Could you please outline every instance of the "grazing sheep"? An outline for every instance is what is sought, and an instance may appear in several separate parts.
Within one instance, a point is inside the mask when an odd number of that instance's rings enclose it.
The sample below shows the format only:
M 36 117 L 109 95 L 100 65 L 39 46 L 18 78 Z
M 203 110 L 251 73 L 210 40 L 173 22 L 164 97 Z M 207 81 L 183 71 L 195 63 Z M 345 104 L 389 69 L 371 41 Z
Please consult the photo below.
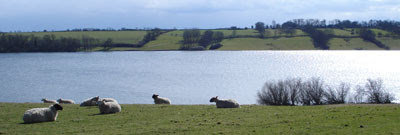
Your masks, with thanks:
M 57 111 L 59 110 L 63 110 L 63 108 L 62 106 L 58 104 L 54 104 L 47 108 L 35 108 L 28 110 L 25 112 L 23 117 L 24 123 L 34 123 L 41 122 L 54 121 L 57 119 L 58 113 Z
M 89 99 L 84 100 L 80 105 L 81 106 L 94 106 L 98 105 L 96 104 L 99 100 L 99 96 L 95 96 L 97 97 L 93 97 Z
M 157 104 L 171 104 L 171 102 L 168 98 L 160 97 L 158 96 L 160 95 L 154 94 L 153 94 L 152 98 L 154 99 L 154 103 Z
M 60 104 L 74 104 L 76 103 L 72 100 L 68 99 L 61 99 L 61 98 L 57 100 Z
M 235 100 L 231 99 L 218 99 L 218 96 L 214 97 L 213 96 L 210 100 L 210 102 L 216 102 L 217 109 L 218 108 L 240 108 L 240 106 Z
M 45 98 L 44 98 L 40 101 L 43 101 L 43 103 L 49 103 L 56 104 L 58 102 L 55 100 L 49 100 Z
M 102 101 L 109 102 L 114 102 L 118 103 L 117 100 L 116 100 L 112 98 L 103 98 L 99 99 L 96 103 L 96 105 L 99 105 Z
M 107 102 L 104 100 L 103 99 L 99 105 L 99 109 L 101 114 L 107 114 L 121 112 L 121 106 L 116 102 Z

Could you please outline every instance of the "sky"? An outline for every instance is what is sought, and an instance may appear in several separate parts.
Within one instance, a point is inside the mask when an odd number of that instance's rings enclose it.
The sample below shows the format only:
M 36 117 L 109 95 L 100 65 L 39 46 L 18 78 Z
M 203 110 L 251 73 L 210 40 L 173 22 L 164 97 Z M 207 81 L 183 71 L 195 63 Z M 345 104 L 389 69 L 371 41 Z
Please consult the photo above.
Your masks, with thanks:
M 400 0 L 0 0 L 0 31 L 4 32 L 19 31 L 64 30 L 78 28 L 112 28 L 116 29 L 125 28 L 176 28 L 180 29 L 187 28 L 198 28 L 202 29 L 213 28 L 226 28 L 231 26 L 244 27 L 250 27 L 259 21 L 269 24 L 274 20 L 280 23 L 290 20 L 302 18 L 307 19 L 322 19 L 331 20 L 335 19 L 361 21 L 373 19 L 388 20 L 400 20 Z

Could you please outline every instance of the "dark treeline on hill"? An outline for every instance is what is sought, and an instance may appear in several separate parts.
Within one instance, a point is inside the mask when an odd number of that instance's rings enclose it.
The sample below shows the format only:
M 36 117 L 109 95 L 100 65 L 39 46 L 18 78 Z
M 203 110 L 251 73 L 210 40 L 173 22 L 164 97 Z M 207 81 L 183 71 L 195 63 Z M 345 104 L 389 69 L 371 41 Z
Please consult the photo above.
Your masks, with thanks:
M 189 30 L 185 30 L 183 34 L 183 39 L 182 44 L 180 48 L 180 50 L 204 50 L 208 48 L 208 46 L 210 50 L 214 50 L 219 48 L 223 45 L 219 43 L 224 39 L 224 36 L 223 32 L 218 32 L 220 31 L 214 32 L 210 30 L 205 31 L 202 35 L 199 29 L 187 29 Z
M 32 36 L 34 35 L 28 36 L 18 34 L 14 35 L 7 34 L 9 35 L 4 34 L 0 34 L 0 52 L 4 53 L 11 52 L 69 52 L 84 51 L 88 51 L 94 48 L 103 45 L 97 39 L 85 36 L 80 39 L 72 38 L 68 38 L 62 37 L 58 38 L 54 35 L 46 35 L 42 37 Z M 111 43 L 112 41 L 107 40 Z
M 384 30 L 392 33 L 393 34 L 400 34 L 400 22 L 395 21 L 383 20 L 385 21 L 379 20 L 374 20 L 358 22 L 359 21 L 341 20 L 334 20 L 327 22 L 326 20 L 310 19 L 295 19 L 290 21 L 285 22 L 281 25 L 274 22 L 270 25 L 266 25 L 262 22 L 258 22 L 255 24 L 256 28 L 255 28 L 260 34 L 260 38 L 265 38 L 265 29 L 279 29 L 283 33 L 293 36 L 295 32 L 295 29 L 299 29 L 308 34 L 308 35 L 313 41 L 314 47 L 321 49 L 326 50 L 330 49 L 328 44 L 331 38 L 336 37 L 330 30 L 321 30 L 321 28 L 342 29 L 352 29 L 352 34 L 355 34 L 353 29 L 358 29 L 357 32 L 359 32 L 361 38 L 364 40 L 372 43 L 383 49 L 390 50 L 390 48 L 375 38 L 376 34 L 369 29 L 375 28 Z
M 120 44 L 114 45 L 114 47 L 133 47 L 138 48 L 142 47 L 146 44 L 151 41 L 156 40 L 156 38 L 162 34 L 171 31 L 169 30 L 164 30 L 157 28 L 153 28 L 155 29 L 148 30 L 146 34 L 142 40 L 137 44 L 122 44 L 124 45 Z
M 322 31 L 312 27 L 306 27 L 302 29 L 302 30 L 310 36 L 313 41 L 314 47 L 317 48 L 324 50 L 329 50 L 329 48 L 328 44 L 329 40 L 333 37 L 333 34 L 331 33 Z
M 139 43 L 135 44 L 126 44 L 114 43 L 112 38 L 108 38 L 106 41 L 102 42 L 98 39 L 86 36 L 82 36 L 82 38 L 61 37 L 57 37 L 53 34 L 45 35 L 42 37 L 31 35 L 30 36 L 18 34 L 12 34 L 0 33 L 0 53 L 23 52 L 67 52 L 86 51 L 90 51 L 96 47 L 103 47 L 102 51 L 107 51 L 114 47 L 142 47 L 149 42 L 156 39 L 159 35 L 169 31 L 162 30 L 157 28 L 155 29 L 149 30 L 143 39 Z
M 335 28 L 339 29 L 352 28 L 375 28 L 384 30 L 398 34 L 400 34 L 400 22 L 391 20 L 377 20 L 361 21 L 339 20 L 338 19 L 329 21 L 316 19 L 293 19 L 295 20 L 288 21 L 281 24 L 273 22 L 272 25 L 266 25 L 265 28 L 274 29 L 281 29 L 279 28 L 288 29 L 303 29 L 311 27 L 314 28 Z M 256 26 L 257 28 L 257 23 Z

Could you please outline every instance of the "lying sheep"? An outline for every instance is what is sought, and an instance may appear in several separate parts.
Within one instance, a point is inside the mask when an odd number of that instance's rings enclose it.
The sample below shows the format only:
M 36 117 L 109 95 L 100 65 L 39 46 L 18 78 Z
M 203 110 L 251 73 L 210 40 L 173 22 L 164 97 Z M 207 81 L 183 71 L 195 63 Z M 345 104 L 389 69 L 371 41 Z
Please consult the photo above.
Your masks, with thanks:
M 96 103 L 96 105 L 99 105 L 102 101 L 109 102 L 114 102 L 118 103 L 117 100 L 116 100 L 112 98 L 103 98 L 99 99 Z
M 61 99 L 61 98 L 57 100 L 60 104 L 74 104 L 76 103 L 72 100 L 68 99 Z
M 218 99 L 218 96 L 214 97 L 213 96 L 210 100 L 210 102 L 216 102 L 217 109 L 218 108 L 240 108 L 240 106 L 235 100 L 231 99 Z
M 121 112 L 121 106 L 116 102 L 107 102 L 104 100 L 103 99 L 99 105 L 98 105 L 100 113 L 103 114 L 107 114 Z
M 95 96 L 97 97 L 93 97 L 89 99 L 84 100 L 80 105 L 81 106 L 94 106 L 98 105 L 96 104 L 99 100 L 99 96 Z
M 58 104 L 54 104 L 47 108 L 35 108 L 28 110 L 25 112 L 23 117 L 24 123 L 34 123 L 41 122 L 54 121 L 57 119 L 58 113 L 57 111 L 59 110 L 63 110 L 63 108 L 62 106 Z
M 49 103 L 56 104 L 58 102 L 55 100 L 49 100 L 45 98 L 44 98 L 40 101 L 43 101 L 43 103 Z
M 159 95 L 155 94 L 153 94 L 152 98 L 154 99 L 154 103 L 157 104 L 171 104 L 171 101 L 167 98 L 159 97 Z

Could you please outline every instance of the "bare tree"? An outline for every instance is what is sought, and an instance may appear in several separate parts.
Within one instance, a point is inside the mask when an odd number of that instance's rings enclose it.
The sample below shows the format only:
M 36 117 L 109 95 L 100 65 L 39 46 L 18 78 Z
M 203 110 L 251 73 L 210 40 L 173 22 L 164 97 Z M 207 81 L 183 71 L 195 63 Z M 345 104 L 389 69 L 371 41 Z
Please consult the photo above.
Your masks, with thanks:
M 342 83 L 337 87 L 335 88 L 327 87 L 327 92 L 325 93 L 326 99 L 328 104 L 344 104 L 347 96 L 350 90 L 349 84 L 343 83 Z
M 295 104 L 299 102 L 299 96 L 303 88 L 303 83 L 301 79 L 299 78 L 297 79 L 288 79 L 285 81 L 287 85 L 289 92 L 289 96 L 290 104 L 293 105 L 297 105 Z
M 360 104 L 358 103 L 362 103 L 364 102 L 364 98 L 366 95 L 365 88 L 361 87 L 363 86 L 357 85 L 356 87 L 356 91 L 354 92 L 356 92 L 353 98 L 354 98 L 354 102 Z
M 258 98 L 257 102 L 260 104 L 267 105 L 290 105 L 289 100 L 289 91 L 286 83 L 284 82 L 286 81 L 278 81 L 277 83 L 273 82 L 266 82 L 262 89 L 262 90 L 257 93 Z
M 319 78 L 313 78 L 306 82 L 305 87 L 305 92 L 311 100 L 312 102 L 312 104 L 318 105 L 322 105 L 324 102 L 324 97 L 325 93 L 324 82 Z
M 371 79 L 366 80 L 368 81 L 365 86 L 367 95 L 368 97 L 368 102 L 371 103 L 378 103 L 376 104 L 385 103 L 390 103 L 395 99 L 393 95 L 392 97 L 392 94 L 388 92 L 384 89 L 383 83 L 384 82 L 380 79 L 375 80 Z

